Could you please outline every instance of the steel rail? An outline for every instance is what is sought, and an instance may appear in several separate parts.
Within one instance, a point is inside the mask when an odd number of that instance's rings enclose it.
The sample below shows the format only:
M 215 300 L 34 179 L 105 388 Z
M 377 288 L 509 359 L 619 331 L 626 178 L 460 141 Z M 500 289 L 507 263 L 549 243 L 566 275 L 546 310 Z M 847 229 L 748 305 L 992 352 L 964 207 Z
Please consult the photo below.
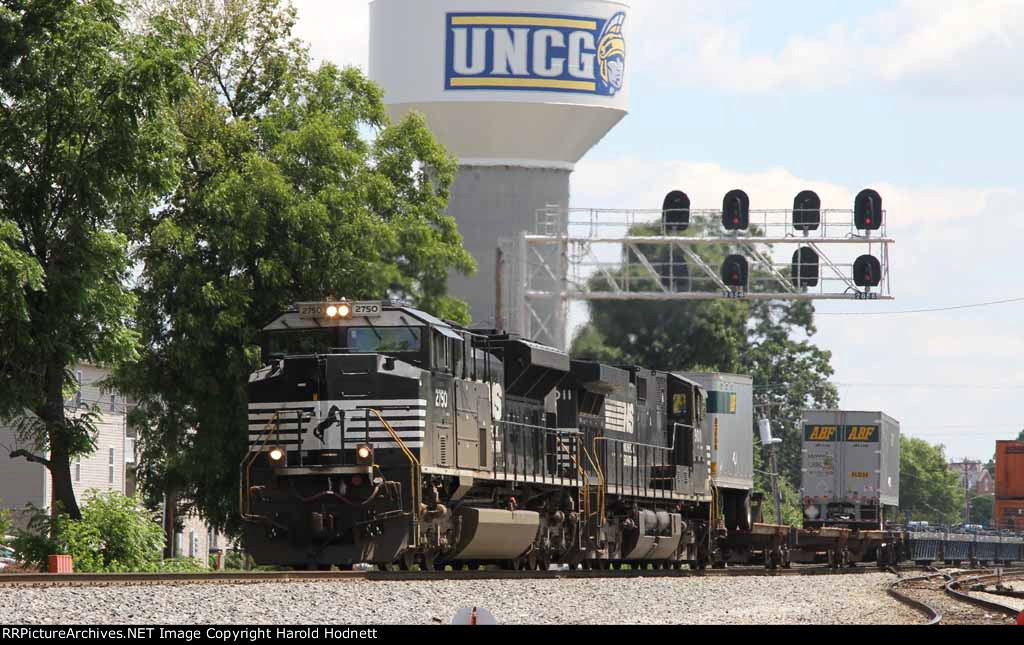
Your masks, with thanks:
M 232 584 L 378 581 L 448 581 L 471 580 L 548 579 L 620 579 L 643 578 L 716 577 L 780 577 L 826 575 L 841 576 L 867 573 L 871 568 L 865 567 L 838 570 L 816 565 L 785 570 L 768 571 L 759 566 L 699 571 L 663 569 L 589 570 L 582 569 L 541 571 L 485 570 L 423 571 L 284 571 L 185 573 L 73 573 L 69 574 L 27 573 L 0 574 L 0 587 L 39 586 L 81 586 L 213 584 Z
M 969 591 L 960 590 L 963 585 L 969 583 L 978 583 L 983 581 L 1009 577 L 1013 579 L 1024 578 L 1024 569 L 1007 570 L 1002 574 L 991 574 L 957 579 L 949 582 L 944 588 L 946 593 L 955 599 L 995 611 L 1014 618 L 1024 613 L 1020 608 L 989 599 L 971 595 Z
M 924 625 L 936 625 L 940 623 L 943 617 L 942 613 L 938 610 L 931 606 L 906 594 L 899 590 L 900 585 L 916 582 L 926 581 L 938 577 L 948 580 L 949 575 L 942 573 L 933 574 L 898 580 L 890 585 L 887 590 L 888 595 L 900 602 L 922 613 L 929 619 Z

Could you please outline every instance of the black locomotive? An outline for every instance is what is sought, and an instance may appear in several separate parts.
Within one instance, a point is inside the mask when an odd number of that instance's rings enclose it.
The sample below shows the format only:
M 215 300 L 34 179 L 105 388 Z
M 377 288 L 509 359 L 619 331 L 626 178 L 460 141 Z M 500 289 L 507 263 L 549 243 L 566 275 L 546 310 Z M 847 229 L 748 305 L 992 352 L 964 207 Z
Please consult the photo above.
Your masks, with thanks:
M 471 331 L 398 303 L 302 303 L 267 324 L 262 337 L 265 366 L 250 376 L 249 450 L 241 466 L 240 510 L 246 525 L 245 544 L 258 563 L 308 567 L 350 566 L 359 562 L 430 569 L 446 564 L 497 564 L 511 568 L 545 567 L 550 563 L 607 567 L 620 563 L 703 567 L 711 560 L 715 530 L 750 527 L 749 503 L 728 504 L 723 526 L 709 462 L 711 440 L 704 426 L 708 395 L 697 383 L 669 373 L 572 360 L 561 351 L 503 333 Z

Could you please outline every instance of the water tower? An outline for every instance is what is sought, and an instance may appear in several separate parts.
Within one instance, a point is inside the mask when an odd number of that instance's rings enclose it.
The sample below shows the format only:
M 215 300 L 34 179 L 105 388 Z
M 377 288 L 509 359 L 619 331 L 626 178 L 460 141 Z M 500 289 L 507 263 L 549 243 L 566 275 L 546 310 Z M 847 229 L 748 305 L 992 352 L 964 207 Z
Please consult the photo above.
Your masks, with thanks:
M 398 120 L 412 110 L 422 113 L 436 136 L 459 161 L 460 172 L 452 190 L 449 212 L 455 217 L 467 247 L 478 263 L 478 273 L 471 278 L 452 277 L 451 292 L 469 302 L 475 322 L 482 327 L 495 324 L 495 258 L 498 241 L 534 229 L 536 212 L 550 205 L 569 207 L 569 177 L 577 161 L 626 115 L 628 104 L 629 16 L 627 3 L 608 0 L 373 0 L 370 9 L 370 77 L 383 87 L 391 117 Z

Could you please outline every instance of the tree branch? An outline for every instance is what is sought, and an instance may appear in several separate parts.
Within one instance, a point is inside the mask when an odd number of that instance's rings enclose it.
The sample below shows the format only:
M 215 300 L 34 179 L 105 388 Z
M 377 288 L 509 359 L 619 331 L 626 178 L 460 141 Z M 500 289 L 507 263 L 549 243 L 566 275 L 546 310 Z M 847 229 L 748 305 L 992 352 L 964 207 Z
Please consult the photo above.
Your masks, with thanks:
M 52 463 L 48 460 L 28 452 L 27 450 L 19 449 L 9 453 L 9 458 L 13 459 L 21 457 L 30 462 L 42 464 L 49 469 Z

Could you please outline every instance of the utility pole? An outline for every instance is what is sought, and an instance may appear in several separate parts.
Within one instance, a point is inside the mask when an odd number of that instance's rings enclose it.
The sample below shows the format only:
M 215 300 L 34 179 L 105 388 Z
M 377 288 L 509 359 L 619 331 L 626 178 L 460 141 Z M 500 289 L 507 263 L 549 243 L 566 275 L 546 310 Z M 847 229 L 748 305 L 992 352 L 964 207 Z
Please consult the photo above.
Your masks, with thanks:
M 781 506 L 781 492 L 779 487 L 776 449 L 777 445 L 782 443 L 782 438 L 772 438 L 770 420 L 766 417 L 758 419 L 758 425 L 760 437 L 765 450 L 768 454 L 769 464 L 769 470 L 775 514 L 775 518 L 776 524 L 781 524 L 782 519 Z

